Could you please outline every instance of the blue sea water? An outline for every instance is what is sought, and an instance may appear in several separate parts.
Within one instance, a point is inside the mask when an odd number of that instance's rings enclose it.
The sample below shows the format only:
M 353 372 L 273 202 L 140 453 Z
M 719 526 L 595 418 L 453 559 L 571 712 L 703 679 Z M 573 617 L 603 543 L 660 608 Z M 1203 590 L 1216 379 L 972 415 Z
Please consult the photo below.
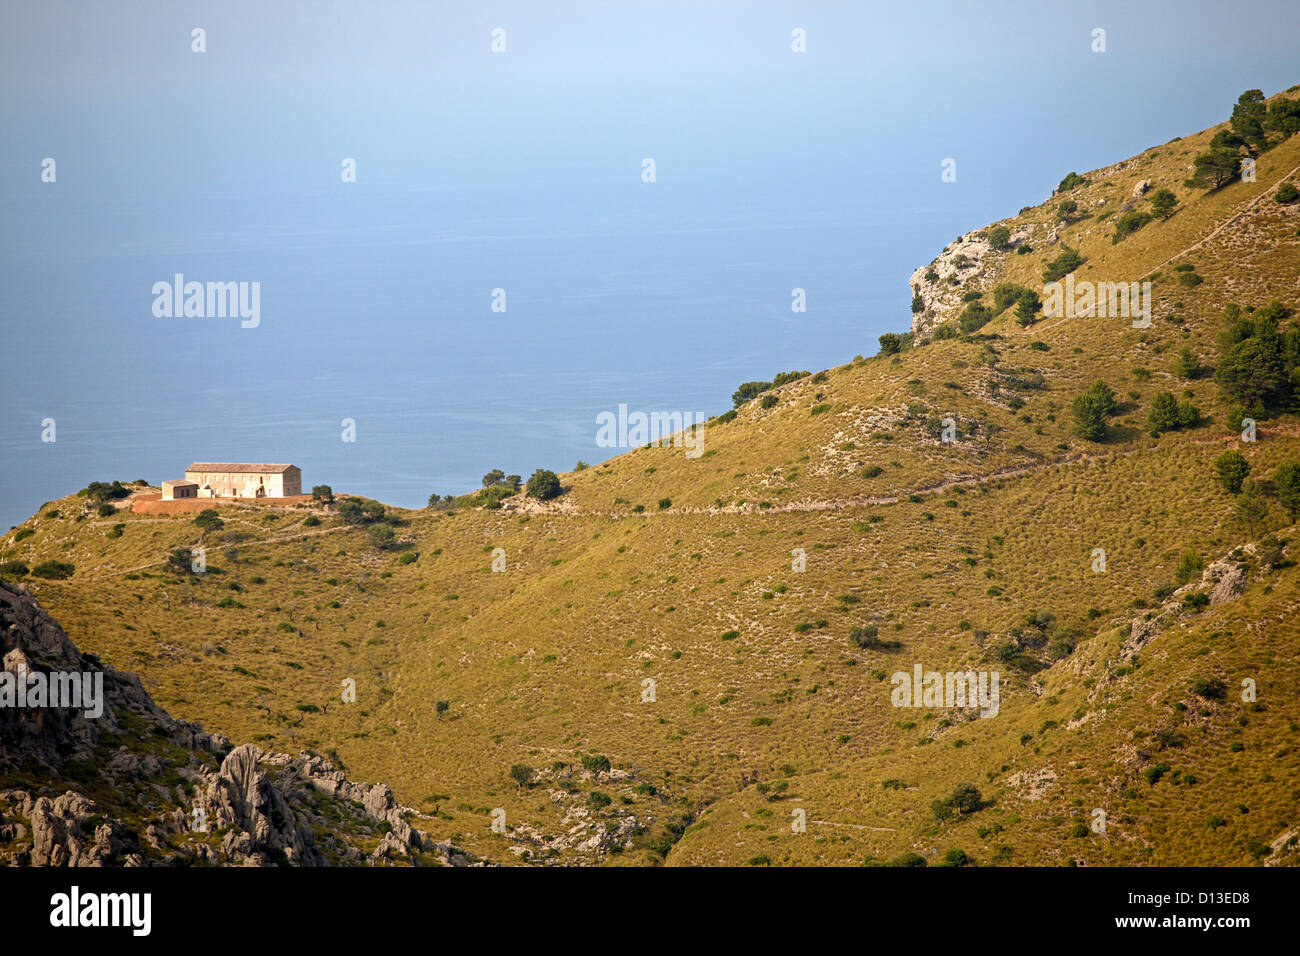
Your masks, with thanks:
M 535 467 L 569 470 L 578 459 L 601 461 L 610 451 L 596 447 L 596 415 L 624 403 L 641 410 L 722 412 L 737 383 L 794 367 L 817 369 L 874 352 L 876 335 L 908 324 L 906 276 L 913 266 L 887 237 L 878 213 L 826 210 L 765 215 L 762 210 L 706 211 L 621 222 L 612 216 L 585 221 L 458 219 L 418 197 L 390 196 L 370 202 L 347 221 L 324 224 L 320 205 L 268 204 L 237 222 L 229 209 L 211 213 L 210 227 L 142 251 L 128 235 L 107 251 L 66 223 L 57 255 L 28 257 L 0 290 L 0 310 L 25 317 L 6 329 L 10 366 L 0 387 L 7 413 L 0 428 L 0 512 L 7 523 L 19 521 L 47 499 L 76 490 L 92 479 L 177 478 L 191 460 L 288 461 L 302 467 L 306 486 L 319 483 L 404 506 L 421 506 L 430 494 L 466 491 L 491 467 L 527 476 Z M 174 271 L 196 281 L 260 281 L 260 325 L 245 329 L 237 318 L 155 318 L 152 284 L 171 281 Z M 793 288 L 806 290 L 807 312 L 791 311 Z M 40 442 L 45 418 L 56 420 L 56 442 Z M 492 312 L 492 289 L 505 289 L 506 312 Z M 344 418 L 355 420 L 355 443 L 342 441 Z M 925 210 L 904 214 L 915 225 Z
M 1104 165 L 1226 118 L 1239 91 L 1294 83 L 1294 3 L 1246 0 L 1231 18 L 1192 15 L 1172 0 L 1099 0 L 1085 12 L 1049 4 L 754 4 L 515 2 L 264 4 L 243 0 L 203 7 L 148 0 L 122 7 L 74 0 L 0 6 L 0 528 L 93 480 L 174 479 L 191 460 L 292 461 L 314 483 L 404 506 L 475 487 L 490 468 L 521 474 L 597 461 L 596 415 L 624 404 L 643 411 L 724 412 L 736 384 L 795 368 L 817 370 L 875 351 L 879 334 L 909 327 L 909 275 L 960 234 L 1044 200 L 1065 172 Z M 155 318 L 152 287 L 178 273 L 193 281 L 260 282 L 260 326 L 244 330 L 237 319 Z M 499 25 L 509 38 L 508 53 L 492 54 L 488 38 Z M 1090 49 L 1098 23 L 1110 30 L 1104 56 Z M 792 289 L 806 290 L 807 312 L 791 312 Z M 791 51 L 794 26 L 807 32 L 806 53 Z M 341 181 L 344 159 L 356 159 L 357 182 Z M 943 161 L 956 160 L 957 182 L 940 181 Z M 492 312 L 492 289 L 506 290 L 506 312 Z M 343 419 L 356 421 L 356 442 L 341 442 Z M 206 51 L 192 51 L 194 27 L 206 29 Z M 45 158 L 57 161 L 56 182 L 41 180 Z M 55 420 L 56 442 L 42 442 L 43 420 Z M 641 180 L 645 158 L 655 159 L 655 182 Z

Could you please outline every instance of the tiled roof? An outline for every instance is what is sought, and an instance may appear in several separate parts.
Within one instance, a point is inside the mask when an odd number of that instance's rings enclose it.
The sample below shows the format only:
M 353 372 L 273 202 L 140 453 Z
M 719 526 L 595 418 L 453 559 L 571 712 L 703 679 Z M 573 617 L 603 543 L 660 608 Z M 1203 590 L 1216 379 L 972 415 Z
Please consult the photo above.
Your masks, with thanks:
M 282 473 L 296 466 L 288 464 L 248 463 L 224 463 L 196 462 L 187 467 L 186 472 L 218 472 L 248 474 L 271 473 Z

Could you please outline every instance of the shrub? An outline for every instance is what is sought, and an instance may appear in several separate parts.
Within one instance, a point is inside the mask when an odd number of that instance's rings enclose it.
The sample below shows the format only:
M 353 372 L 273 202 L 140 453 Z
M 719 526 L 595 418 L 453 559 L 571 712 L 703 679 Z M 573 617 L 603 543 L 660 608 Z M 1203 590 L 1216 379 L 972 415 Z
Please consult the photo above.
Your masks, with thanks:
M 562 488 L 557 475 L 553 472 L 545 469 L 537 469 L 528 480 L 526 491 L 526 496 L 536 498 L 540 500 L 548 500 L 560 496 Z
M 394 542 L 395 536 L 393 529 L 386 524 L 376 524 L 370 526 L 367 531 L 367 539 L 369 544 L 381 550 L 391 547 Z
M 1072 171 L 1066 175 L 1056 188 L 1055 193 L 1066 192 L 1087 185 L 1089 181 L 1085 178 Z
M 1170 765 L 1162 762 L 1147 768 L 1143 771 L 1143 775 L 1146 780 L 1151 786 L 1155 786 L 1161 778 L 1171 770 Z
M 970 302 L 958 318 L 958 325 L 962 332 L 969 334 L 977 331 L 989 322 L 995 317 L 993 310 L 979 302 Z
M 665 510 L 671 507 L 672 503 L 671 498 L 663 498 L 658 501 L 658 510 Z
M 72 576 L 75 569 L 73 564 L 52 560 L 48 560 L 35 565 L 30 572 L 34 576 L 49 579 L 66 579 Z
M 1055 259 L 1048 263 L 1042 274 L 1044 283 L 1056 281 L 1079 268 L 1086 260 L 1080 255 L 1078 251 L 1062 244 L 1061 251 Z
M 739 407 L 773 386 L 772 382 L 751 381 L 741 384 L 732 396 L 733 406 Z
M 1237 176 L 1241 167 L 1241 156 L 1238 148 L 1224 145 L 1215 145 L 1221 134 L 1216 134 L 1209 150 L 1205 153 L 1195 156 L 1193 160 L 1194 173 L 1187 181 L 1188 185 L 1199 186 L 1208 185 L 1215 189 L 1222 187 Z
M 0 576 L 9 577 L 20 577 L 28 575 L 30 571 L 29 567 L 21 561 L 17 560 L 9 560 L 0 563 Z
M 511 766 L 509 773 L 510 778 L 521 788 L 530 782 L 534 773 L 533 768 L 525 764 L 519 763 Z
M 1274 478 L 1274 484 L 1279 501 L 1290 514 L 1294 518 L 1300 515 L 1300 460 L 1293 460 L 1284 461 L 1277 469 Z
M 1067 199 L 1058 204 L 1057 213 L 1058 218 L 1062 220 L 1069 221 L 1070 217 L 1076 214 L 1078 210 L 1078 204 L 1073 200 Z
M 1188 348 L 1184 347 L 1180 352 L 1174 363 L 1173 373 L 1182 379 L 1193 379 L 1198 377 L 1200 366 L 1195 354 Z
M 1265 128 L 1280 132 L 1285 136 L 1290 136 L 1300 131 L 1300 99 L 1290 99 L 1278 97 L 1269 105 L 1263 124 Z M 1294 91 L 1296 87 L 1291 87 L 1288 92 Z
M 1225 698 L 1227 689 L 1225 682 L 1216 678 L 1209 679 L 1205 678 L 1196 678 L 1191 685 L 1191 690 L 1193 694 L 1207 700 L 1221 700 Z
M 1300 192 L 1294 184 L 1286 182 L 1279 187 L 1274 197 L 1276 202 L 1283 204 L 1294 202 L 1298 198 L 1300 198 Z
M 97 512 L 100 517 L 107 517 L 117 513 L 117 508 L 111 504 L 107 503 L 103 503 L 98 506 Z
M 382 503 L 368 499 L 353 497 L 348 497 L 338 507 L 338 513 L 345 521 L 355 526 L 367 525 L 385 518 L 386 510 Z
M 1017 305 L 1017 320 L 1022 327 L 1031 324 L 1036 316 L 1042 304 L 1038 293 L 1030 289 L 1023 289 L 1018 296 Z
M 901 351 L 902 347 L 902 338 L 896 333 L 885 333 L 878 337 L 880 349 L 878 354 L 885 355 L 892 355 Z
M 483 507 L 490 510 L 500 509 L 502 500 L 514 496 L 517 492 L 517 486 L 504 481 L 482 489 L 473 495 L 470 501 L 471 505 Z
M 1226 491 L 1231 494 L 1238 494 L 1242 489 L 1243 483 L 1250 473 L 1250 465 L 1238 451 L 1225 451 L 1214 460 L 1213 467 L 1214 480 Z
M 887 651 L 896 650 L 902 647 L 902 642 L 883 640 L 878 637 L 878 627 L 875 623 L 852 628 L 848 637 L 861 649 Z
M 863 470 L 861 474 L 864 479 L 871 479 L 877 477 L 883 473 L 883 467 L 876 465 L 872 465 Z
M 603 755 L 590 754 L 581 756 L 581 762 L 582 766 L 585 770 L 594 774 L 604 772 L 609 772 L 612 765 L 607 756 Z
M 193 566 L 193 554 L 190 548 L 177 548 L 172 550 L 164 564 L 164 570 L 174 574 L 187 575 L 195 573 Z
M 1187 584 L 1195 578 L 1199 577 L 1204 569 L 1204 562 L 1200 555 L 1193 551 L 1185 551 L 1180 557 L 1175 573 L 1175 580 L 1180 585 Z
M 942 800 L 935 799 L 932 803 L 932 810 L 937 820 L 947 820 L 953 816 L 976 812 L 985 806 L 980 791 L 971 783 L 961 783 L 954 790 L 950 796 Z
M 399 563 L 403 565 L 408 565 L 417 562 L 419 558 L 419 552 L 412 552 L 414 551 L 402 554 L 399 559 Z
M 1174 193 L 1166 188 L 1162 188 L 1155 191 L 1150 197 L 1153 213 L 1162 219 L 1168 219 L 1179 202 Z
M 87 497 L 94 503 L 99 504 L 111 499 L 118 499 L 126 497 L 130 494 L 130 490 L 119 481 L 115 480 L 111 483 L 101 482 L 92 482 L 79 493 Z
M 311 492 L 313 500 L 328 505 L 333 504 L 334 499 L 331 486 L 323 484 L 321 485 L 313 486 Z
M 205 532 L 216 531 L 224 528 L 224 523 L 216 509 L 209 508 L 203 510 L 193 519 L 193 523 L 199 527 Z
M 1297 350 L 1288 346 L 1277 324 L 1291 313 L 1281 302 L 1274 300 L 1251 316 L 1243 315 L 1239 307 L 1232 304 L 1225 308 L 1222 327 L 1217 339 L 1220 357 L 1214 376 L 1226 401 L 1242 406 L 1253 417 L 1258 417 L 1270 410 L 1285 407 L 1294 392 L 1297 363 Z M 1233 431 L 1241 427 L 1239 418 L 1232 426 Z
M 765 410 L 769 409 L 777 405 L 779 401 L 779 397 L 773 394 L 767 394 L 769 395 L 764 395 L 760 401 L 760 407 Z
M 1171 392 L 1161 391 L 1154 396 L 1147 421 L 1150 434 L 1154 437 L 1168 431 L 1193 427 L 1200 419 L 1199 410 L 1189 402 L 1178 403 Z
M 992 248 L 999 251 L 1004 250 L 1009 247 L 1010 231 L 1006 226 L 999 225 L 992 228 L 988 234 L 988 240 Z
M 1109 418 L 1115 411 L 1115 402 L 1113 390 L 1103 381 L 1099 380 L 1074 399 L 1072 405 L 1075 433 L 1080 437 L 1090 441 L 1101 441 L 1106 437 Z
M 1140 229 L 1154 218 L 1150 213 L 1132 210 L 1121 215 L 1116 222 L 1116 230 L 1112 238 L 1112 243 L 1117 243 Z
M 320 518 L 315 515 L 309 515 L 305 518 L 303 523 L 305 527 L 314 527 L 318 526 L 322 523 Z
M 1010 305 L 1018 300 L 1022 288 L 1011 282 L 1003 282 L 995 286 L 993 292 L 994 303 L 993 308 L 995 314 L 1000 314 L 1007 309 Z

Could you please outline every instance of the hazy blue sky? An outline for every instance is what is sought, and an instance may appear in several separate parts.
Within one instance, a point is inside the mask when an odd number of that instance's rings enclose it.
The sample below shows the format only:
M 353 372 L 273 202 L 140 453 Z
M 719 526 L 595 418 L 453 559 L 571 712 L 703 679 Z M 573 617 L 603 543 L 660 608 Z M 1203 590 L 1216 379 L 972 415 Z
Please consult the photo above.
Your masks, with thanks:
M 1116 3 L 201 3 L 7 2 L 0 10 L 0 343 L 0 527 L 95 479 L 174 478 L 193 459 L 294 461 L 306 480 L 412 507 L 437 492 L 467 491 L 490 467 L 523 474 L 609 456 L 595 445 L 595 414 L 623 403 L 647 410 L 722 412 L 736 383 L 792 368 L 820 369 L 875 350 L 877 335 L 909 325 L 907 276 L 959 234 L 1044 199 L 1064 173 L 1103 165 L 1224 119 L 1241 90 L 1272 92 L 1300 81 L 1296 3 Z M 261 327 L 241 330 L 236 319 L 155 319 L 151 286 L 178 271 L 190 279 L 262 283 Z M 490 313 L 490 291 L 507 289 L 508 312 Z M 339 441 L 341 418 L 357 420 L 357 443 Z M 792 288 L 807 289 L 808 312 L 790 312 Z M 943 158 L 957 159 L 957 183 L 939 181 Z M 58 442 L 41 443 L 41 419 L 56 419 Z M 656 159 L 657 183 L 640 181 L 642 158 Z M 343 158 L 356 159 L 358 182 L 340 182 Z M 1107 30 L 1107 53 L 1090 52 L 1094 27 Z M 207 53 L 191 53 L 192 28 L 205 28 Z M 40 181 L 43 158 L 57 160 L 57 183 Z M 806 30 L 807 53 L 790 52 L 793 28 Z M 506 53 L 491 52 L 492 29 L 505 29 Z

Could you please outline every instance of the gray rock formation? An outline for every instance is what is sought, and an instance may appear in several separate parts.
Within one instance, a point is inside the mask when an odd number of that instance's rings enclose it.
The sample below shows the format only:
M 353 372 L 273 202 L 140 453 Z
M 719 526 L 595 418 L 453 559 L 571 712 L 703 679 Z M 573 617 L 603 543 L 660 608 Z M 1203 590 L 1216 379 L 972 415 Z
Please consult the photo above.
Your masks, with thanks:
M 267 754 L 250 744 L 232 748 L 225 736 L 205 732 L 199 724 L 175 720 L 155 704 L 135 675 L 119 672 L 80 652 L 22 586 L 0 581 L 0 653 L 6 670 L 90 673 L 103 677 L 104 707 L 100 717 L 88 717 L 81 708 L 0 706 L 0 864 L 64 867 L 170 865 L 183 862 L 238 866 L 420 863 L 475 865 L 469 856 L 452 844 L 437 844 L 409 823 L 416 812 L 397 803 L 388 785 L 355 783 L 317 754 Z M 111 807 L 52 781 L 85 778 L 88 772 L 106 785 L 93 792 L 114 794 Z M 319 810 L 322 797 L 334 804 L 327 814 Z

